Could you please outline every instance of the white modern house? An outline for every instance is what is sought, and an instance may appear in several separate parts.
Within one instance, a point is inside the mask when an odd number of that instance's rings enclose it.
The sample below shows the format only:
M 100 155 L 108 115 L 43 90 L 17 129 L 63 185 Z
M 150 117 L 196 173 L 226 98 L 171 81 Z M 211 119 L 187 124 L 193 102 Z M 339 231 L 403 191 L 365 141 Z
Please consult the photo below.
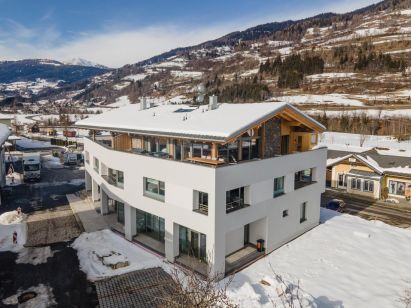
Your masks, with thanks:
M 91 130 L 90 137 L 84 141 L 85 150 L 86 188 L 94 201 L 100 200 L 100 213 L 116 212 L 118 222 L 124 226 L 124 234 L 126 238 L 140 243 L 164 255 L 170 261 L 190 266 L 199 271 L 219 274 L 231 272 L 258 258 L 318 225 L 320 212 L 320 196 L 325 188 L 326 148 L 312 149 L 317 143 L 317 134 L 326 128 L 287 103 L 218 104 L 216 98 L 211 96 L 209 105 L 195 107 L 186 105 L 150 105 L 143 100 L 140 104 L 130 105 L 77 122 L 75 126 Z M 111 134 L 99 134 L 103 131 Z

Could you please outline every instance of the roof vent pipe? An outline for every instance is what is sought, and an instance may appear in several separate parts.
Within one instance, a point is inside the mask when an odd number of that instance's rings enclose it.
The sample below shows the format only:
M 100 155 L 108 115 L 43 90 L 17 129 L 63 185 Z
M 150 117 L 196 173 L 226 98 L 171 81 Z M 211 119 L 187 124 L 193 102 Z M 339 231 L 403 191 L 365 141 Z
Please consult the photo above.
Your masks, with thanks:
M 141 97 L 140 100 L 140 110 L 144 110 L 147 109 L 147 102 L 145 97 Z
M 218 97 L 214 95 L 213 95 L 209 97 L 209 110 L 213 110 L 217 108 L 218 101 Z

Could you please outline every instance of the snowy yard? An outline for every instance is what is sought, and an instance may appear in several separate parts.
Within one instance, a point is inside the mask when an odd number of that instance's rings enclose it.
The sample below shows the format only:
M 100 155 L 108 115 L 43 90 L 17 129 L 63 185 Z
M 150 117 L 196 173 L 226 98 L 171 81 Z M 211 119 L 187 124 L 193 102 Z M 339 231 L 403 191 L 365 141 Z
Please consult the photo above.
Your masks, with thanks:
M 101 231 L 81 234 L 74 242 L 72 246 L 77 252 L 79 258 L 81 270 L 85 272 L 89 280 L 96 280 L 106 277 L 118 275 L 137 270 L 147 268 L 162 266 L 162 259 L 141 247 L 129 242 L 111 231 L 106 229 Z M 109 266 L 114 262 L 123 262 L 127 261 L 129 265 L 118 269 L 113 269 Z
M 243 307 L 272 307 L 274 302 L 279 303 L 277 289 L 281 285 L 276 281 L 273 270 L 283 278 L 287 284 L 295 284 L 299 282 L 305 303 L 313 307 L 404 307 L 398 300 L 406 288 L 411 286 L 407 281 L 411 281 L 411 231 L 390 226 L 378 221 L 369 221 L 345 214 L 341 215 L 323 208 L 321 214 L 323 224 L 277 250 L 261 260 L 237 274 L 229 288 L 229 296 Z M 261 283 L 262 279 L 270 284 L 270 286 Z
M 0 215 L 0 251 L 19 251 L 23 246 L 26 242 L 27 236 L 26 215 L 22 213 L 18 215 L 17 211 L 9 211 L 11 212 L 6 212 Z M 13 236 L 14 232 L 16 236 L 15 243 L 13 240 Z

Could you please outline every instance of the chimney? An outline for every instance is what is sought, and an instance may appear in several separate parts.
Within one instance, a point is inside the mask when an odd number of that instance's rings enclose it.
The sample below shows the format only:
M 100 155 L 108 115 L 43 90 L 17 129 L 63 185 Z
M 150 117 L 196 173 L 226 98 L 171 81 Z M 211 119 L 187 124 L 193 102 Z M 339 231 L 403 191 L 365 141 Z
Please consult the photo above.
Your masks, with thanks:
M 217 108 L 218 98 L 217 96 L 213 95 L 209 97 L 209 110 L 213 110 Z
M 145 97 L 141 97 L 140 100 L 140 111 L 143 110 L 147 109 L 147 104 L 146 99 Z

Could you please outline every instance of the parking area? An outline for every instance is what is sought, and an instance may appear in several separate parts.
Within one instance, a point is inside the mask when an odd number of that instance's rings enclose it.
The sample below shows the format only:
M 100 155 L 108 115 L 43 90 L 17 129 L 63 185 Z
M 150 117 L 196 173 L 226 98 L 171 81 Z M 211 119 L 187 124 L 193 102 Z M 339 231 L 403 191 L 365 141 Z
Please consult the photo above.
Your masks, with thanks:
M 86 276 L 79 268 L 79 263 L 76 251 L 70 247 L 71 242 L 66 242 L 62 243 L 56 243 L 49 246 L 38 248 L 25 248 L 17 254 L 12 252 L 0 252 L 0 307 L 48 307 L 52 306 L 63 307 L 97 307 L 98 301 L 94 284 L 88 281 Z M 35 296 L 25 305 L 19 305 L 18 298 L 22 299 L 25 294 L 32 294 L 29 296 Z
M 395 204 L 352 195 L 345 192 L 331 189 L 327 189 L 325 193 L 322 194 L 321 202 L 321 206 L 325 207 L 330 200 L 335 199 L 340 199 L 344 201 L 346 205 L 345 208 L 345 213 L 358 216 L 370 220 L 379 220 L 391 225 L 404 228 L 409 228 L 411 225 L 411 203 L 402 202 L 399 204 Z

